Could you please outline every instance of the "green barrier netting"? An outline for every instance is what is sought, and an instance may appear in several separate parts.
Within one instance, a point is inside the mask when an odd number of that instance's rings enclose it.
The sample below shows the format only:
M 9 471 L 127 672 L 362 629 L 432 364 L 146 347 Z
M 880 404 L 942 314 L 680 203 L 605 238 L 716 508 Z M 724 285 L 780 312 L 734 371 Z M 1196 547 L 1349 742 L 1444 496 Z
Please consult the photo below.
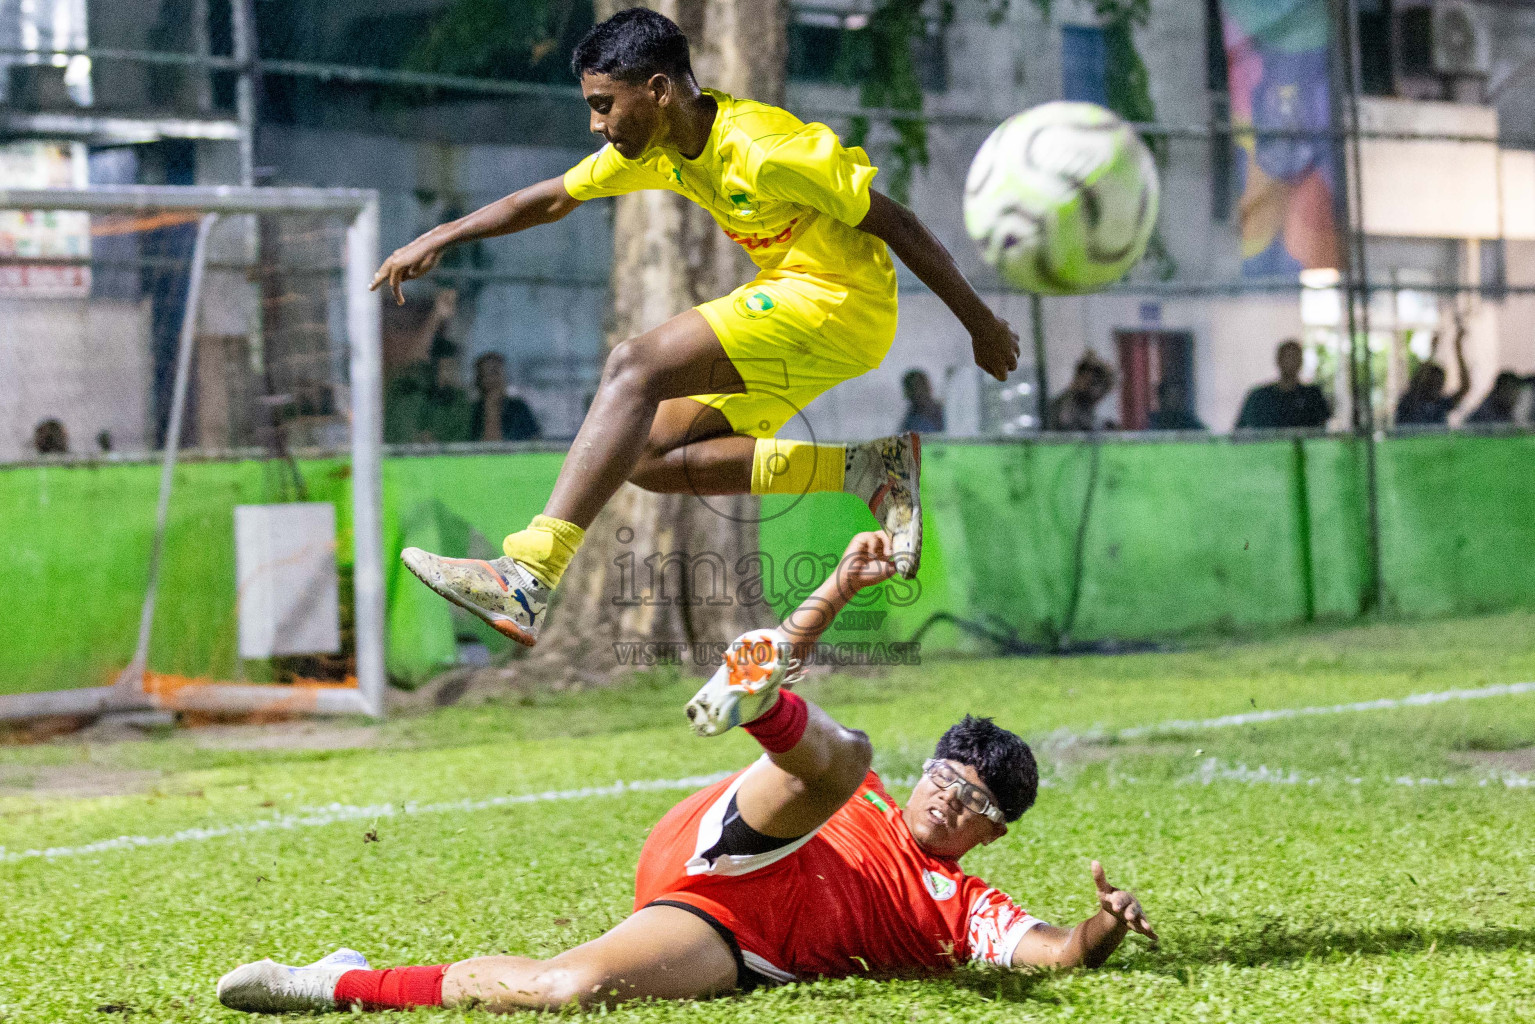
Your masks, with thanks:
M 7 643 L 0 645 L 0 692 L 17 693 L 109 684 L 133 656 L 153 534 L 160 466 L 144 464 L 88 464 L 76 466 L 23 467 L 0 470 L 0 521 L 6 556 L 0 560 L 0 593 L 6 594 Z M 176 469 L 149 660 L 154 672 L 226 679 L 242 679 L 235 617 L 234 506 L 265 502 L 271 492 L 270 462 L 188 462 Z M 336 503 L 338 562 L 349 567 L 352 548 L 348 465 L 344 460 L 302 463 L 310 500 Z
M 1363 445 L 1352 438 L 1250 442 L 927 444 L 924 449 L 924 558 L 918 584 L 891 584 L 827 633 L 828 642 L 907 641 L 923 626 L 923 654 L 996 651 L 981 632 L 1027 644 L 1166 638 L 1193 631 L 1230 631 L 1360 615 L 1369 573 Z M 131 655 L 151 541 L 158 466 L 111 464 L 0 469 L 0 514 L 7 556 L 0 565 L 0 589 L 8 598 L 10 641 L 0 649 L 0 693 L 108 683 Z M 1387 440 L 1378 447 L 1384 610 L 1412 617 L 1535 605 L 1535 436 L 1436 435 Z M 457 658 L 457 636 L 474 636 L 501 650 L 505 640 L 417 585 L 396 558 L 411 545 L 452 555 L 495 556 L 502 536 L 541 510 L 564 458 L 559 452 L 390 458 L 383 466 L 390 672 L 401 681 L 416 682 Z M 235 674 L 232 509 L 259 500 L 270 490 L 263 462 L 207 463 L 179 467 L 150 667 L 160 672 Z M 772 604 L 782 614 L 819 581 L 854 533 L 874 526 L 863 506 L 843 494 L 764 499 L 760 541 Z M 314 500 L 337 500 L 340 559 L 350 561 L 346 461 L 300 462 Z

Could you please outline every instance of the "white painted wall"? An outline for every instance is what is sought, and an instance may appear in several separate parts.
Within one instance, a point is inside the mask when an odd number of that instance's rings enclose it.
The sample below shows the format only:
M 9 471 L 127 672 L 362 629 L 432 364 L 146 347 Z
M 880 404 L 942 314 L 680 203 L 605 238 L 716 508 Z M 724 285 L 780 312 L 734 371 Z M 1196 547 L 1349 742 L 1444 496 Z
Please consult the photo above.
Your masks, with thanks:
M 65 425 L 72 453 L 95 453 L 97 433 L 109 431 L 116 451 L 145 450 L 150 417 L 149 304 L 101 300 L 0 298 L 0 380 L 7 381 L 6 400 L 0 403 L 0 462 L 32 458 L 33 429 L 44 419 L 57 418 Z

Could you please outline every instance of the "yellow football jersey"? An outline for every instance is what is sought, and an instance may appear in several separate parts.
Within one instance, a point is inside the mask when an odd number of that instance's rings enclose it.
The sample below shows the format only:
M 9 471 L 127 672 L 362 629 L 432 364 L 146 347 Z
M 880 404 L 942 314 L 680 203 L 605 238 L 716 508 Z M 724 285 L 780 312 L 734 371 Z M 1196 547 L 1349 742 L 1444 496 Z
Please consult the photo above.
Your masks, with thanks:
M 774 271 L 822 277 L 823 283 L 886 294 L 894 303 L 896 275 L 884 242 L 855 228 L 869 212 L 869 189 L 877 172 L 861 147 L 844 147 L 828 125 L 803 122 L 784 109 L 706 89 L 719 107 L 706 147 L 696 159 L 686 159 L 674 149 L 653 147 L 636 160 L 628 160 L 609 145 L 581 161 L 563 177 L 569 195 L 581 201 L 649 189 L 664 189 L 683 195 L 708 210 L 728 236 L 743 246 L 755 264 L 771 278 Z

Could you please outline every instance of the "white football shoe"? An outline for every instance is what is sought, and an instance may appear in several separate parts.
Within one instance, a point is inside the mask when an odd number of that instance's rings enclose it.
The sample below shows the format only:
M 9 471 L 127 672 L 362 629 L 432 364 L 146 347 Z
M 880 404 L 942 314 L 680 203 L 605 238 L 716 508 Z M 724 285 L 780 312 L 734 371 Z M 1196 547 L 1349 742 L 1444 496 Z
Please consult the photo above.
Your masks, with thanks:
M 438 594 L 484 620 L 499 632 L 527 647 L 535 646 L 552 588 L 545 586 L 515 559 L 505 556 L 493 560 L 446 558 L 412 547 L 401 551 L 401 559 L 414 575 Z
M 685 708 L 694 733 L 704 737 L 718 735 L 733 727 L 752 721 L 774 705 L 779 688 L 792 685 L 803 676 L 801 662 L 791 657 L 792 645 L 784 633 L 776 629 L 752 629 L 735 640 L 725 654 L 721 665 Z
M 333 993 L 341 976 L 350 971 L 369 969 L 368 961 L 359 952 L 342 947 L 313 964 L 298 967 L 279 964 L 269 958 L 242 965 L 220 978 L 217 984 L 217 997 L 226 1008 L 259 1013 L 312 1012 L 328 1012 L 346 1008 L 337 1006 Z
M 856 494 L 864 500 L 891 541 L 891 559 L 899 575 L 907 579 L 915 578 L 920 563 L 922 540 L 920 496 L 920 436 L 914 432 L 898 435 L 847 447 L 844 490 Z

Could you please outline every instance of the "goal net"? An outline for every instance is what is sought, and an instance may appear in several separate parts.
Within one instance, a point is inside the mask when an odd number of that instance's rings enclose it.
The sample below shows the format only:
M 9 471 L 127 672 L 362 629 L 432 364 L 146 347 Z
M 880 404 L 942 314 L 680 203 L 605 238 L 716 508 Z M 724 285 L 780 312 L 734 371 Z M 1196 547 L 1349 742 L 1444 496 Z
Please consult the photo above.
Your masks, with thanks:
M 0 368 L 9 384 L 0 405 L 0 516 L 7 518 L 0 572 L 11 638 L 0 649 L 0 719 L 147 709 L 198 712 L 382 713 L 384 685 L 380 455 L 381 415 L 379 301 L 367 288 L 377 260 L 378 214 L 374 193 L 348 190 L 116 186 L 0 190 Z

